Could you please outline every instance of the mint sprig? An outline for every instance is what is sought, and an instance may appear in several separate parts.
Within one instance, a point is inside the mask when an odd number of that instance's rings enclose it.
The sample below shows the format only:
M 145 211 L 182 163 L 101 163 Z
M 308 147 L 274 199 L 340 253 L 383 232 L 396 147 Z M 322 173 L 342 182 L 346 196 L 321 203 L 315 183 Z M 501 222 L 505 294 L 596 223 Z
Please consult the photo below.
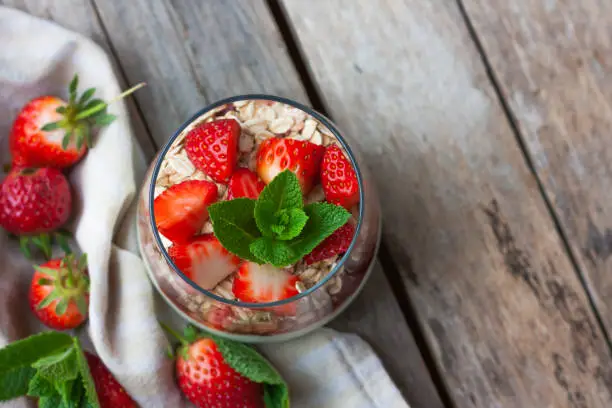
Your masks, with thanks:
M 39 398 L 39 407 L 89 407 L 96 408 L 100 407 L 95 388 L 83 351 L 78 340 L 64 333 L 54 332 L 43 332 L 15 342 L 8 345 L 0 350 L 0 402 L 26 395 Z
M 278 267 L 283 267 L 296 263 L 336 230 L 346 223 L 350 217 L 350 213 L 340 206 L 327 203 L 314 203 L 304 206 L 301 189 L 297 176 L 289 170 L 285 170 L 275 177 L 273 181 L 264 188 L 257 200 L 242 198 L 215 203 L 208 208 L 215 235 L 227 250 L 242 258 L 261 264 L 268 263 Z

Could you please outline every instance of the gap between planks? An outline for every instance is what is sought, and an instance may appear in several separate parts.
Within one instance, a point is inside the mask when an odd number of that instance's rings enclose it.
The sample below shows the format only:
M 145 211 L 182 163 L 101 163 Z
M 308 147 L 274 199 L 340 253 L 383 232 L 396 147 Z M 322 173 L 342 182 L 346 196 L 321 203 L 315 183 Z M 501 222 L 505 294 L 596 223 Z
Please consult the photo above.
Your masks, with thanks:
M 547 192 L 533 160 L 528 153 L 528 148 L 523 136 L 519 128 L 517 119 L 514 115 L 507 101 L 504 97 L 501 88 L 500 83 L 467 11 L 462 0 L 456 0 L 461 15 L 465 23 L 469 34 L 479 54 L 489 80 L 493 88 L 500 105 L 505 115 L 521 151 L 523 157 L 528 168 L 535 180 L 540 194 L 551 218 L 556 231 L 560 238 L 565 253 L 568 257 L 582 287 L 587 295 L 590 306 L 597 321 L 599 328 L 604 335 L 607 346 L 612 352 L 612 341 L 601 314 L 596 304 L 594 295 L 589 287 L 575 255 L 571 248 L 569 237 L 561 225 L 561 221 Z
M 116 63 L 118 74 L 125 84 L 129 84 L 128 78 L 111 38 L 102 19 L 95 0 L 89 0 L 102 32 L 107 42 L 111 54 Z M 143 149 L 143 153 L 147 162 L 147 167 L 151 160 L 155 157 L 156 153 L 159 148 L 152 135 L 151 131 L 140 106 L 136 98 L 131 98 L 139 118 L 142 123 L 147 135 L 147 137 L 152 147 L 153 155 L 151 156 L 147 153 L 150 149 Z
M 418 321 L 416 311 L 409 297 L 402 280 L 400 273 L 391 256 L 383 237 L 380 244 L 378 257 L 385 275 L 389 281 L 393 294 L 396 298 L 405 320 L 413 335 L 418 348 L 444 406 L 450 408 L 455 406 L 435 360 L 433 353 L 427 342 L 421 326 Z M 333 120 L 326 107 L 317 85 L 305 61 L 304 55 L 298 44 L 296 35 L 293 31 L 285 12 L 277 0 L 265 0 L 268 6 L 287 48 L 288 53 L 304 86 L 305 90 L 313 108 Z

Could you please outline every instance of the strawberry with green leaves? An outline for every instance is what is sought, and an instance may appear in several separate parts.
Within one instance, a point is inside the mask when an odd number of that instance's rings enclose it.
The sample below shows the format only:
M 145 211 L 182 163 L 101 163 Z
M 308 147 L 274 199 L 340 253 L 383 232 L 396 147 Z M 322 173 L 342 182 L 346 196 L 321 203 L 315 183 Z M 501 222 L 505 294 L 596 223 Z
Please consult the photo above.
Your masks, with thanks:
M 12 156 L 12 164 L 13 168 L 36 167 L 53 167 L 61 169 L 69 167 L 78 162 L 92 145 L 92 134 L 94 130 L 112 123 L 116 117 L 106 111 L 109 104 L 130 94 L 145 84 L 140 84 L 123 93 L 112 101 L 108 103 L 100 99 L 94 98 L 95 88 L 89 88 L 81 96 L 77 94 L 78 78 L 76 74 L 69 86 L 69 100 L 65 101 L 58 97 L 49 95 L 38 97 L 30 101 L 22 108 L 14 122 L 9 138 L 10 151 Z
M 192 326 L 187 326 L 182 336 L 163 324 L 164 329 L 173 337 L 177 338 L 181 343 L 176 352 L 176 374 L 180 389 L 190 402 L 200 408 L 228 407 L 255 408 L 289 408 L 289 393 L 286 383 L 275 369 L 265 359 L 249 346 L 196 331 Z
M 62 259 L 55 259 L 35 268 L 35 272 L 32 278 L 29 293 L 29 300 L 30 308 L 38 319 L 45 325 L 53 329 L 62 330 L 72 329 L 81 325 L 87 319 L 89 299 L 89 280 L 86 267 L 86 256 L 82 255 L 78 260 L 71 254 Z

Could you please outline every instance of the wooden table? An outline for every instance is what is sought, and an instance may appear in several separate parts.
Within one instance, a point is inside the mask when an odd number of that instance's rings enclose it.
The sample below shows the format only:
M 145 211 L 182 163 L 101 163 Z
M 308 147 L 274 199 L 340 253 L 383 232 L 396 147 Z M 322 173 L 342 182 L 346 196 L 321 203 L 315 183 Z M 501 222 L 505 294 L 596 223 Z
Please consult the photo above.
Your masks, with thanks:
M 265 0 L 0 0 L 89 36 L 108 51 L 125 86 L 145 80 L 150 84 L 130 101 L 134 127 L 149 160 L 179 124 L 209 102 L 235 94 L 257 92 L 277 94 L 310 104 L 333 118 L 354 143 L 360 143 L 375 174 L 382 199 L 385 226 L 379 265 L 360 299 L 332 326 L 359 333 L 372 344 L 412 407 L 610 407 L 612 403 L 612 363 L 609 331 L 612 326 L 612 41 L 612 1 L 606 0 Z

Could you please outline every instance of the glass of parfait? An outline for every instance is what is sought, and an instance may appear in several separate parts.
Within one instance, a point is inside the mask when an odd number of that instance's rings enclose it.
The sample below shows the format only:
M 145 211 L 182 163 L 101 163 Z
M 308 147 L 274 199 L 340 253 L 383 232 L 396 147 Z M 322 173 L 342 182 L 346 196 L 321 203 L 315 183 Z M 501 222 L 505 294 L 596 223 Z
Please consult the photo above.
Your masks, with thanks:
M 231 339 L 248 342 L 264 342 L 294 338 L 329 322 L 350 304 L 361 290 L 371 272 L 379 245 L 381 223 L 378 197 L 370 175 L 356 150 L 329 119 L 308 107 L 289 99 L 267 95 L 241 95 L 218 101 L 198 112 L 178 129 L 159 153 L 147 173 L 138 201 L 138 235 L 141 252 L 151 280 L 165 301 L 186 319 L 203 329 Z

